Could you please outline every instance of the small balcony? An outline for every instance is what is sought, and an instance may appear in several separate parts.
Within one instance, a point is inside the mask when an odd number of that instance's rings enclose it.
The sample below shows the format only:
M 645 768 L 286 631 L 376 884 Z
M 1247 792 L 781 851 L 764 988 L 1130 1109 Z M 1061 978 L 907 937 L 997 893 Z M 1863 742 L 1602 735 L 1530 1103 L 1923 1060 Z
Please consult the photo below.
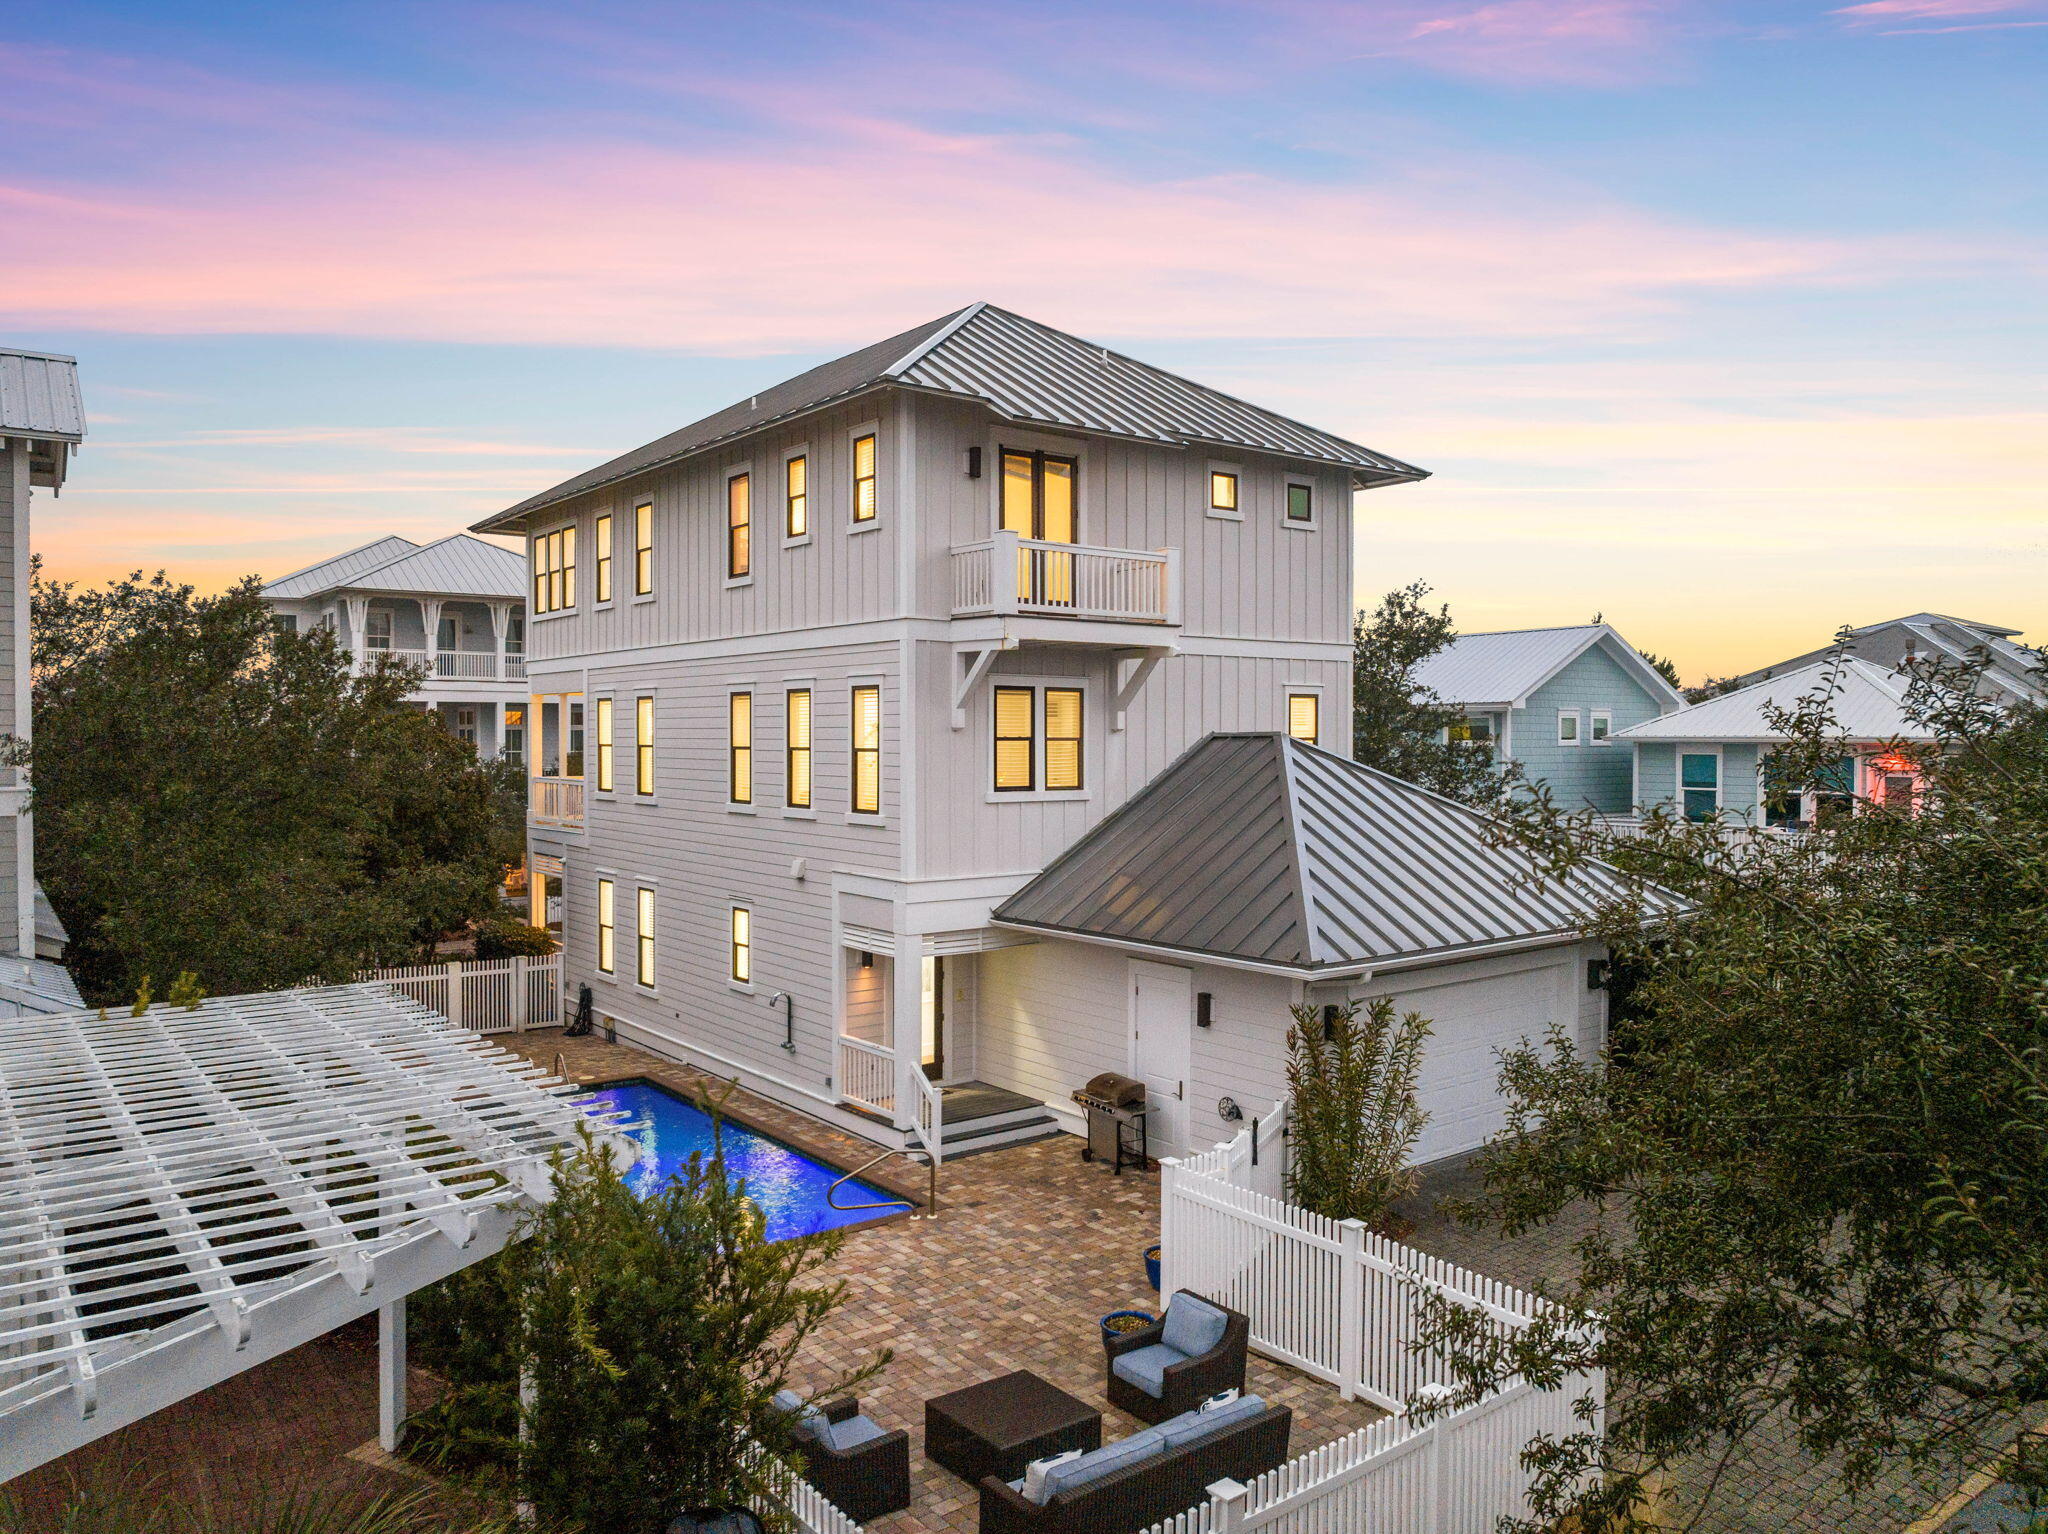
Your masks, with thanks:
M 584 782 L 581 778 L 551 777 L 540 776 L 530 779 L 529 818 L 533 824 L 580 829 L 584 821 Z
M 1180 564 L 1177 550 L 1137 551 L 1026 539 L 1005 531 L 981 543 L 955 547 L 951 552 L 953 617 L 1026 616 L 1176 626 L 1181 622 Z
M 523 653 L 504 653 L 488 650 L 437 650 L 372 646 L 358 654 L 358 660 L 365 669 L 384 663 L 420 665 L 428 668 L 428 680 L 485 681 L 515 681 L 525 678 L 525 658 Z

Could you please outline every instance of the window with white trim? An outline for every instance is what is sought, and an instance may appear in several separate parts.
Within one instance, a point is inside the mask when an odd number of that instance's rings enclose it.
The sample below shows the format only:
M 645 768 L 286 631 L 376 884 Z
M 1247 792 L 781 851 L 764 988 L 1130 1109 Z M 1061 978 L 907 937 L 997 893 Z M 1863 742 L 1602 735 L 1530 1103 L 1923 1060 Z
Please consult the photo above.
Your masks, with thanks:
M 729 953 L 729 977 L 735 985 L 751 985 L 752 944 L 751 933 L 751 911 L 746 907 L 736 905 L 730 908 Z
M 1557 741 L 1561 746 L 1578 747 L 1581 743 L 1581 714 L 1579 709 L 1560 709 L 1557 713 Z
M 726 550 L 726 575 L 729 580 L 741 579 L 751 575 L 751 475 L 744 472 L 727 477 L 728 518 Z
M 575 575 L 576 569 L 576 528 L 571 524 L 535 538 L 533 564 L 536 612 L 544 614 L 573 608 L 576 603 Z
M 609 878 L 599 878 L 597 882 L 596 967 L 600 973 L 613 974 L 615 966 L 615 882 Z
M 785 539 L 794 540 L 807 537 L 809 533 L 808 502 L 808 459 L 806 454 L 798 453 L 787 458 L 784 463 Z
M 876 436 L 870 432 L 857 437 L 852 444 L 852 523 L 861 524 L 873 521 L 877 515 Z
M 992 786 L 996 793 L 1079 792 L 1085 788 L 1085 689 L 1050 683 L 1006 683 L 992 689 Z
M 1301 481 L 1290 481 L 1286 484 L 1285 517 L 1288 524 L 1299 526 L 1313 525 L 1315 520 L 1314 488 L 1311 484 Z
M 1593 746 L 1606 746 L 1612 741 L 1612 719 L 1611 710 L 1591 710 L 1588 719 L 1588 739 Z
M 635 699 L 635 793 L 640 796 L 652 796 L 655 792 L 655 748 L 654 699 L 650 696 L 640 696 Z
M 642 886 L 637 893 L 636 928 L 637 953 L 636 978 L 639 985 L 653 990 L 656 982 L 655 909 L 655 890 Z
M 747 691 L 736 691 L 729 694 L 729 803 L 748 806 L 753 800 L 753 694 Z
M 1679 781 L 1683 813 L 1687 820 L 1696 822 L 1711 819 L 1721 806 L 1721 755 L 1716 751 L 1702 752 L 1682 752 L 1679 757 Z
M 1319 744 L 1320 724 L 1320 694 L 1316 692 L 1289 692 L 1287 700 L 1287 731 L 1292 738 L 1311 744 Z
M 594 601 L 601 603 L 612 601 L 613 593 L 613 516 L 607 513 L 597 516 L 594 525 Z
M 641 501 L 634 510 L 635 550 L 635 595 L 647 595 L 653 592 L 652 569 L 653 539 L 653 503 Z
M 790 688 L 786 694 L 786 748 L 785 805 L 793 809 L 810 809 L 812 802 L 812 691 L 807 688 Z
M 615 749 L 614 744 L 614 700 L 608 696 L 595 699 L 596 753 L 595 790 L 601 793 L 611 793 L 614 788 Z
M 882 800 L 881 769 L 881 732 L 880 687 L 872 683 L 851 687 L 850 700 L 851 811 L 860 815 L 880 815 Z
M 1209 511 L 1213 514 L 1228 517 L 1240 516 L 1240 477 L 1236 471 L 1225 469 L 1211 469 L 1209 476 Z

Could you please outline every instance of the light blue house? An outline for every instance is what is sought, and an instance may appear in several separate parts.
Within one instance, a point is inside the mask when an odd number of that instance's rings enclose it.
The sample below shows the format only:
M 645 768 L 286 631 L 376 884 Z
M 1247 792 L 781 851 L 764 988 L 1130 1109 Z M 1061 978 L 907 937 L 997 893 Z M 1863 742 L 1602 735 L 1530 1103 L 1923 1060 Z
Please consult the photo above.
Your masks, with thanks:
M 1683 696 L 1608 624 L 1464 635 L 1416 667 L 1415 680 L 1465 715 L 1455 734 L 1492 743 L 1497 759 L 1519 763 L 1528 781 L 1546 783 L 1559 807 L 1625 814 L 1632 805 L 1632 752 L 1617 740 L 1619 732 L 1683 707 Z
M 1834 656 L 1619 731 L 1618 738 L 1633 755 L 1633 802 L 1644 812 L 1662 805 L 1698 821 L 1717 815 L 1740 824 L 1790 829 L 1807 827 L 1828 813 L 1860 802 L 1911 807 L 1919 786 L 1915 764 L 1890 748 L 1894 742 L 1927 742 L 1932 733 L 1906 716 L 1906 678 L 1898 672 L 1853 656 Z M 1844 739 L 1844 756 L 1807 784 L 1772 783 L 1768 758 L 1785 736 L 1770 716 L 1825 691 L 1836 731 Z

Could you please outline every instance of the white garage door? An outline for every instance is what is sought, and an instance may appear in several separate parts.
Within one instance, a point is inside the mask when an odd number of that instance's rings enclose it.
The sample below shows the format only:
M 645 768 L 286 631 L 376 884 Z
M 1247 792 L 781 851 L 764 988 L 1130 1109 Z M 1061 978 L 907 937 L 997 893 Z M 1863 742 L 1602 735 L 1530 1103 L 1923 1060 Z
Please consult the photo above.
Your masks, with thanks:
M 1473 1150 L 1506 1125 L 1506 1102 L 1498 1092 L 1499 1052 L 1526 1038 L 1540 1042 L 1551 1029 L 1571 970 L 1569 961 L 1493 977 L 1393 992 L 1398 1011 L 1416 1010 L 1432 1021 L 1418 1081 L 1419 1104 L 1430 1114 L 1415 1152 L 1416 1162 L 1427 1162 Z

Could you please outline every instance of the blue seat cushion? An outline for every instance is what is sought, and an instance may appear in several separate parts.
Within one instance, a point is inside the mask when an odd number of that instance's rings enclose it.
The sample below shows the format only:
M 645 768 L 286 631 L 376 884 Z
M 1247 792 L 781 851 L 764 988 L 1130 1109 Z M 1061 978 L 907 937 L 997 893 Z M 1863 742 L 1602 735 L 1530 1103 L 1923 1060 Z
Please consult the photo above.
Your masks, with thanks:
M 1193 1446 L 1216 1436 L 1236 1425 L 1258 1416 L 1268 1409 L 1262 1399 L 1248 1394 L 1220 1407 L 1205 1411 L 1197 1410 L 1183 1414 L 1157 1426 L 1168 1449 L 1175 1450 Z
M 814 1436 L 820 1428 L 826 1425 L 824 1412 L 818 1407 L 808 1403 L 792 1389 L 778 1390 L 772 1399 L 772 1404 L 779 1409 L 796 1417 L 793 1431 L 803 1436 Z
M 1168 1305 L 1161 1337 L 1163 1343 L 1189 1358 L 1200 1357 L 1213 1351 L 1221 1342 L 1228 1324 L 1228 1316 L 1221 1310 L 1205 1301 L 1187 1294 L 1176 1294 Z
M 1048 1502 L 1060 1494 L 1078 1491 L 1124 1468 L 1158 1456 L 1166 1452 L 1157 1440 L 1141 1441 L 1135 1437 L 1097 1449 L 1077 1459 L 1052 1467 L 1045 1474 L 1045 1497 Z
M 1165 1344 L 1153 1344 L 1113 1357 L 1112 1370 L 1117 1376 L 1157 1399 L 1162 1397 L 1164 1385 L 1163 1375 L 1166 1368 L 1186 1361 L 1186 1355 Z
M 845 1452 L 886 1436 L 885 1431 L 864 1415 L 856 1415 L 835 1423 L 825 1423 L 816 1429 L 817 1440 L 826 1447 L 836 1452 Z

